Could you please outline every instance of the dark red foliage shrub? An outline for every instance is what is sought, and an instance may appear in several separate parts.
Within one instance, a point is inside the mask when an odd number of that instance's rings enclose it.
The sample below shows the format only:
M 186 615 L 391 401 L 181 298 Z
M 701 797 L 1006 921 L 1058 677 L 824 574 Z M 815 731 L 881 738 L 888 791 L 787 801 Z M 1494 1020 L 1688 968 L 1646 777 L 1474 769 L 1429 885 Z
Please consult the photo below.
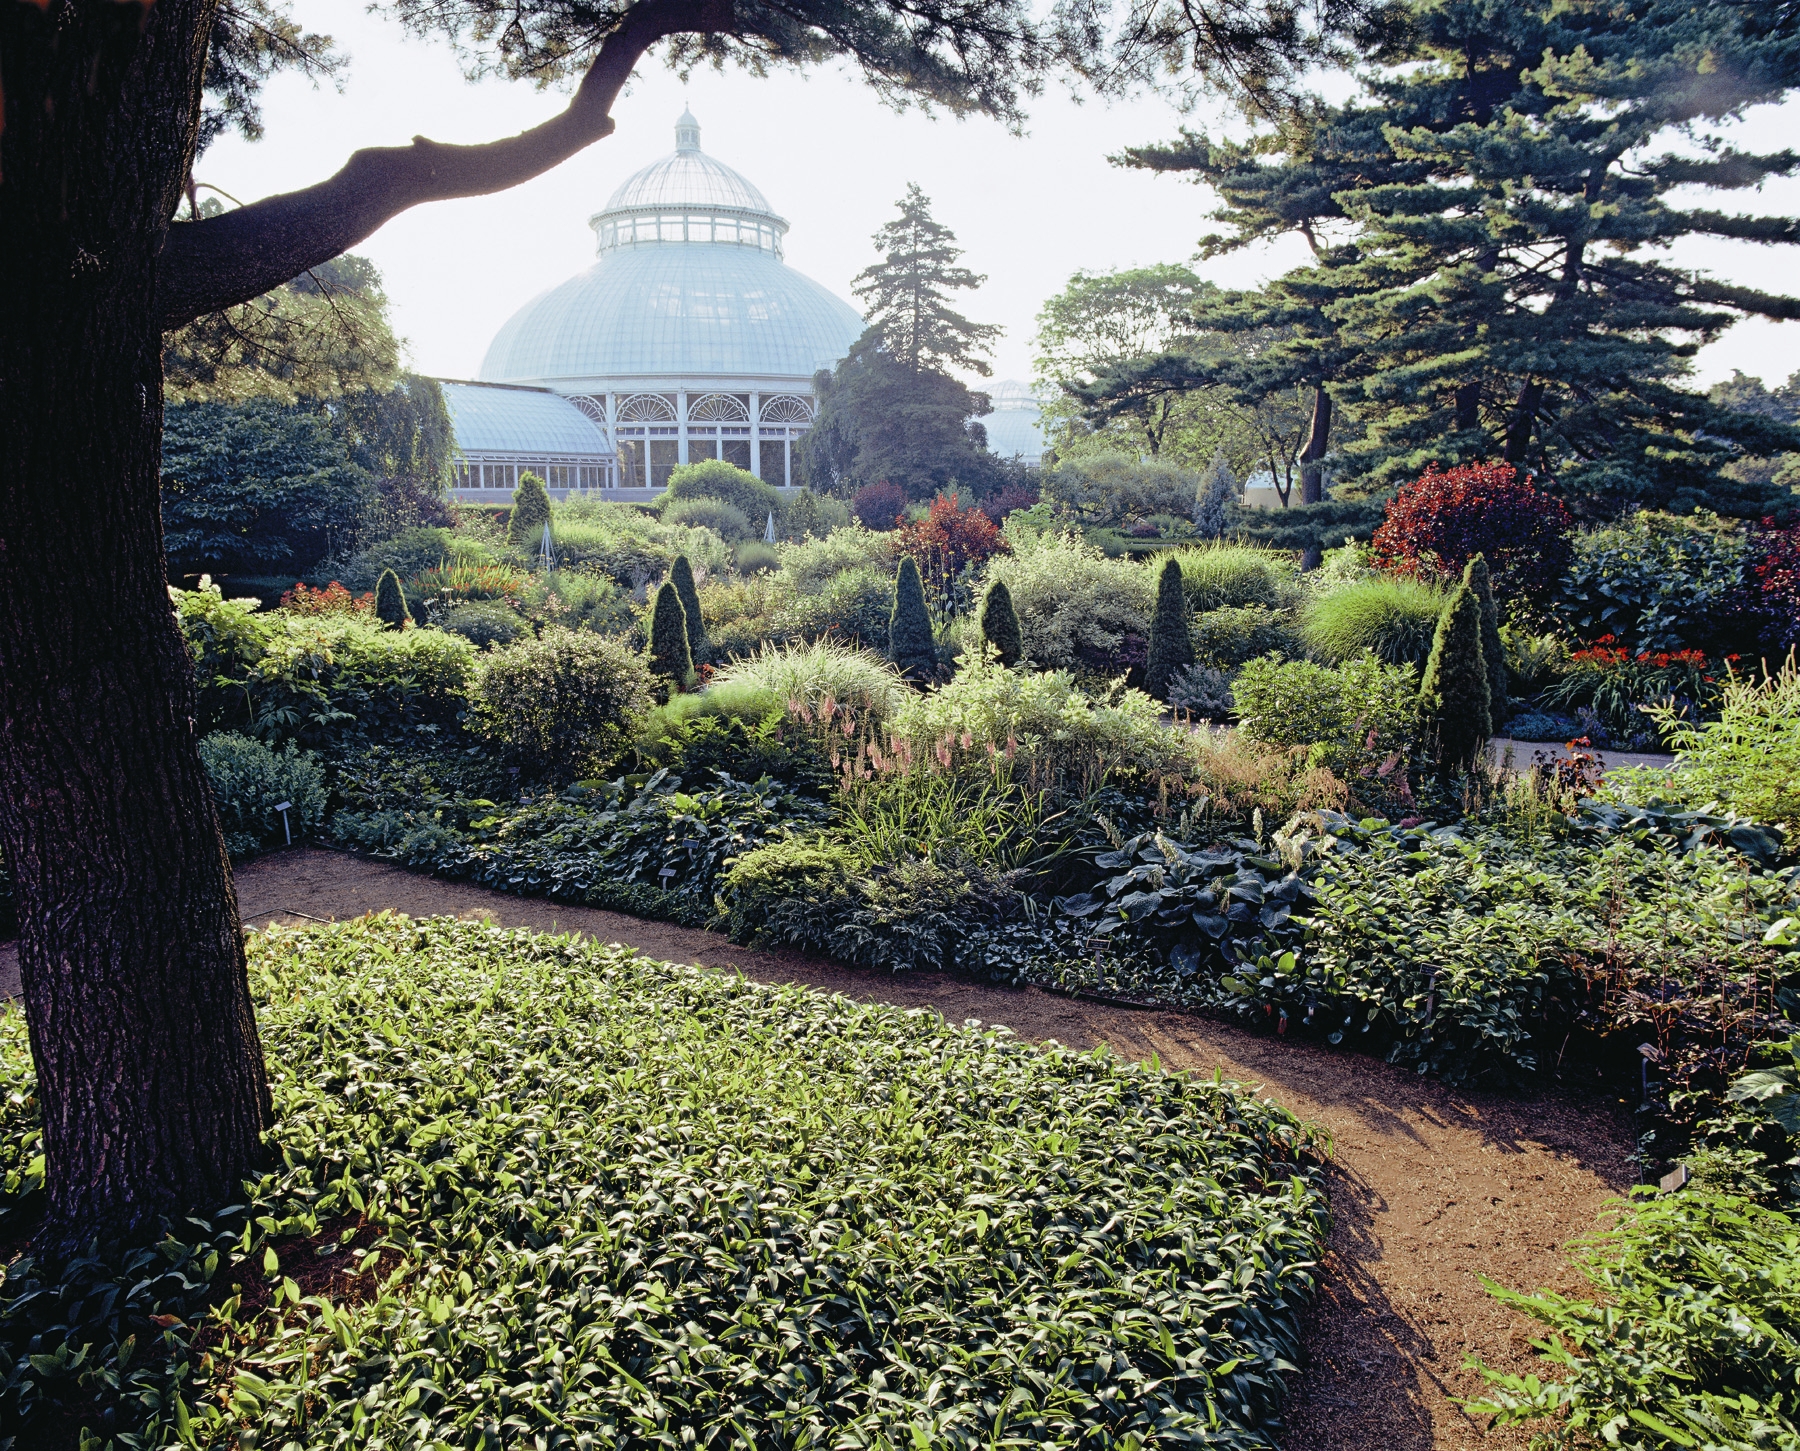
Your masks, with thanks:
M 375 598 L 373 592 L 355 596 L 337 580 L 332 580 L 324 589 L 310 589 L 300 580 L 280 597 L 280 607 L 296 614 L 310 615 L 344 614 L 374 616 Z
M 953 499 L 941 496 L 934 500 L 926 519 L 904 522 L 898 530 L 897 552 L 915 558 L 928 590 L 935 591 L 941 605 L 955 588 L 996 553 L 1010 552 L 1011 544 L 980 507 L 959 508 Z
M 1554 589 L 1569 564 L 1571 517 L 1561 500 L 1537 490 L 1508 464 L 1477 464 L 1440 471 L 1434 465 L 1417 481 L 1400 489 L 1371 540 L 1376 564 L 1392 573 L 1451 579 L 1459 576 L 1470 557 L 1478 553 L 1486 557 L 1497 594 L 1542 601 Z
M 1018 509 L 1028 508 L 1039 502 L 1040 492 L 1036 486 L 1013 484 L 981 501 L 979 507 L 995 525 L 1001 524 L 1010 513 Z
M 884 531 L 894 528 L 904 513 L 907 503 L 905 492 L 899 485 L 884 481 L 865 486 L 855 495 L 851 505 L 852 512 L 867 528 Z
M 1778 658 L 1800 641 L 1800 527 L 1777 525 L 1773 518 L 1765 518 L 1752 535 L 1750 576 L 1755 588 L 1754 610 L 1760 621 L 1763 645 Z

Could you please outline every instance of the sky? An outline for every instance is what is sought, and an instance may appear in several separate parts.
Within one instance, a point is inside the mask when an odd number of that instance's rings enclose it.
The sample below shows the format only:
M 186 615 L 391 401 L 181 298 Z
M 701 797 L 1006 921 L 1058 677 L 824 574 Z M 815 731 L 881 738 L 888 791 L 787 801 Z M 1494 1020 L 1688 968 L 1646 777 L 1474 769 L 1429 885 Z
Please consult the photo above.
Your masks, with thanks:
M 492 335 L 524 302 L 592 264 L 595 241 L 586 221 L 632 172 L 674 150 L 673 126 L 685 103 L 701 122 L 703 150 L 742 172 L 789 222 L 786 262 L 852 302 L 851 279 L 876 258 L 871 238 L 911 181 L 921 186 L 985 283 L 958 300 L 966 316 L 1005 327 L 993 353 L 994 379 L 1030 379 L 1036 313 L 1075 273 L 1191 259 L 1213 204 L 1209 191 L 1180 179 L 1116 167 L 1107 160 L 1126 146 L 1173 138 L 1184 119 L 1173 103 L 1152 94 L 1123 103 L 1081 102 L 1053 84 L 1034 102 L 1022 137 L 991 121 L 893 112 L 848 70 L 786 71 L 761 80 L 738 73 L 695 72 L 685 84 L 651 57 L 613 110 L 617 131 L 549 173 L 501 194 L 414 207 L 355 248 L 379 266 L 414 369 L 443 378 L 473 378 Z M 355 0 L 307 0 L 296 12 L 308 29 L 331 33 L 351 60 L 340 91 L 290 75 L 275 78 L 264 95 L 265 140 L 220 139 L 196 166 L 196 179 L 244 202 L 321 181 L 360 146 L 406 144 L 415 134 L 462 144 L 496 139 L 546 120 L 567 103 L 564 93 L 496 79 L 470 85 L 447 45 L 417 40 Z M 1703 385 L 1742 370 L 1774 384 L 1800 369 L 1800 323 L 1748 321 L 1731 329 L 1697 358 L 1695 380 Z M 1672 257 L 1735 283 L 1777 291 L 1795 291 L 1795 249 L 1690 239 Z M 1200 273 L 1224 287 L 1253 286 L 1303 260 L 1304 244 L 1291 240 L 1200 265 Z M 1747 116 L 1735 139 L 1761 150 L 1782 150 L 1800 119 L 1798 99 Z M 1726 199 L 1723 209 L 1800 214 L 1800 179 L 1770 182 L 1760 194 Z

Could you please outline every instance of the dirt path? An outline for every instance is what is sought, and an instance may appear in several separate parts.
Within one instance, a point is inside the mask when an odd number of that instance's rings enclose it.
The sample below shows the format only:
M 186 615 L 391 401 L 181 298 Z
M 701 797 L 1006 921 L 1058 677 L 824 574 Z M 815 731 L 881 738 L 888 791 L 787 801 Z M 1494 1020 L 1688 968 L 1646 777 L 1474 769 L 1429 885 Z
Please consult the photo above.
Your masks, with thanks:
M 796 954 L 742 950 L 719 935 L 447 883 L 331 852 L 299 849 L 259 859 L 237 874 L 241 908 L 247 925 L 338 919 L 374 910 L 489 918 L 505 925 L 572 931 L 629 944 L 652 956 L 741 971 L 759 982 L 797 982 L 867 1000 L 936 1008 L 951 1020 L 977 1018 L 1081 1049 L 1103 1041 L 1122 1054 L 1246 1081 L 1330 1132 L 1336 1144 L 1332 1186 L 1335 1221 L 1325 1292 L 1310 1329 L 1311 1360 L 1301 1381 L 1286 1443 L 1291 1451 L 1436 1451 L 1526 1446 L 1523 1432 L 1485 1433 L 1450 1400 L 1480 1391 L 1480 1379 L 1461 1368 L 1469 1352 L 1508 1370 L 1533 1368 L 1528 1323 L 1494 1305 L 1475 1278 L 1481 1274 L 1515 1287 L 1576 1287 L 1561 1246 L 1590 1228 L 1601 1205 L 1631 1182 L 1629 1143 L 1611 1104 L 1575 1094 L 1526 1099 L 1459 1093 L 1370 1059 L 1264 1038 L 1181 1014 L 1137 1011 L 930 975 L 893 977 L 847 969 Z

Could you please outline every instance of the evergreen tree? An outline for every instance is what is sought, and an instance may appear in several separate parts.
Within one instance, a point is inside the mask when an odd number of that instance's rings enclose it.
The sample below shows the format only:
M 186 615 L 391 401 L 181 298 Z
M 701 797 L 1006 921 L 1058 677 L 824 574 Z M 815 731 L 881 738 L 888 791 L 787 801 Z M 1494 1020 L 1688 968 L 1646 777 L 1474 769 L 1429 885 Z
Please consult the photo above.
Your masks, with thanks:
M 1157 601 L 1150 627 L 1145 679 L 1146 692 L 1156 698 L 1166 700 L 1171 683 L 1181 670 L 1195 663 L 1189 613 L 1180 564 L 1174 557 L 1166 558 L 1160 574 Z
M 1421 711 L 1432 733 L 1432 745 L 1439 774 L 1447 775 L 1472 768 L 1492 733 L 1491 686 L 1482 647 L 1482 612 L 1480 602 L 1467 584 L 1458 583 L 1438 622 L 1421 689 Z
M 665 580 L 654 597 L 650 634 L 648 662 L 653 674 L 667 681 L 670 695 L 690 688 L 695 674 L 685 611 L 678 590 L 672 582 Z
M 376 591 L 375 606 L 376 616 L 387 629 L 401 630 L 412 622 L 399 578 L 392 569 L 385 569 L 379 578 Z
M 517 547 L 531 549 L 540 541 L 544 527 L 551 522 L 551 503 L 542 478 L 530 471 L 521 475 L 513 497 L 513 506 L 508 519 L 507 541 Z
M 980 618 L 981 634 L 986 643 L 995 649 L 1000 665 L 1008 667 L 1016 666 L 1023 659 L 1024 651 L 1021 626 L 1009 590 L 1003 581 L 995 581 L 989 588 L 983 600 Z
M 668 579 L 675 587 L 683 607 L 692 661 L 697 664 L 706 660 L 710 653 L 710 643 L 705 628 L 693 573 L 686 555 L 678 555 L 671 567 Z
M 1504 646 L 1499 630 L 1500 616 L 1491 585 L 1490 571 L 1484 557 L 1477 553 L 1465 566 L 1463 581 L 1472 591 L 1481 607 L 1481 630 L 1483 657 L 1490 683 L 1490 703 L 1491 725 L 1496 732 L 1507 718 L 1509 711 L 1509 687 Z
M 1198 533 L 1205 538 L 1220 538 L 1227 528 L 1227 506 L 1239 497 L 1239 488 L 1230 468 L 1222 456 L 1217 456 L 1203 476 L 1195 501 L 1194 522 Z
M 987 279 L 955 264 L 962 253 L 951 230 L 932 219 L 929 201 L 916 184 L 911 184 L 898 205 L 900 217 L 882 227 L 872 238 L 883 259 L 861 272 L 851 286 L 865 304 L 870 328 L 878 334 L 886 350 L 910 372 L 944 372 L 949 368 L 960 368 L 985 377 L 992 371 L 983 356 L 1003 328 L 970 321 L 949 307 L 948 292 L 979 287 Z
M 935 675 L 938 664 L 933 630 L 917 565 L 910 555 L 901 560 L 896 576 L 895 599 L 889 625 L 889 660 L 910 679 L 925 680 Z

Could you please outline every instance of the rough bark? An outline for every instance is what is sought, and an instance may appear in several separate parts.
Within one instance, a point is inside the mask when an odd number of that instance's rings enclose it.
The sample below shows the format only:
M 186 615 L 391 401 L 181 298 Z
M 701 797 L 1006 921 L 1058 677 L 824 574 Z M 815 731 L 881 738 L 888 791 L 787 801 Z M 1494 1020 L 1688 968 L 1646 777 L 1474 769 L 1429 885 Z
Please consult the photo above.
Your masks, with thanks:
M 655 42 L 677 33 L 733 30 L 732 0 L 642 0 L 603 43 L 569 106 L 553 119 L 514 137 L 478 145 L 447 145 L 416 136 L 410 146 L 360 149 L 335 176 L 310 188 L 271 197 L 207 220 L 179 223 L 170 229 L 159 267 L 157 309 L 161 328 L 174 329 L 201 315 L 251 299 L 358 244 L 396 214 L 424 202 L 487 194 L 514 186 L 558 165 L 615 129 L 609 111 L 638 61 Z
M 1518 466 L 1525 462 L 1545 390 L 1542 381 L 1529 380 L 1521 387 L 1507 425 L 1502 457 L 1503 462 Z
M 236 903 L 212 799 L 195 750 L 192 666 L 169 607 L 160 519 L 161 333 L 153 311 L 156 259 L 188 165 L 213 0 L 157 0 L 156 5 L 0 5 L 0 77 L 6 103 L 0 155 L 0 424 L 0 840 L 17 874 L 24 1000 L 44 1122 L 49 1214 L 39 1244 L 66 1249 L 94 1234 L 141 1231 L 162 1216 L 226 1205 L 258 1158 L 270 1101 L 248 988 Z
M 1322 385 L 1314 388 L 1313 406 L 1308 440 L 1300 455 L 1302 467 L 1302 504 L 1322 503 L 1324 496 L 1323 460 L 1328 449 L 1333 407 L 1331 396 Z M 1322 549 L 1315 543 L 1303 550 L 1302 569 L 1308 571 L 1318 568 L 1322 562 Z

